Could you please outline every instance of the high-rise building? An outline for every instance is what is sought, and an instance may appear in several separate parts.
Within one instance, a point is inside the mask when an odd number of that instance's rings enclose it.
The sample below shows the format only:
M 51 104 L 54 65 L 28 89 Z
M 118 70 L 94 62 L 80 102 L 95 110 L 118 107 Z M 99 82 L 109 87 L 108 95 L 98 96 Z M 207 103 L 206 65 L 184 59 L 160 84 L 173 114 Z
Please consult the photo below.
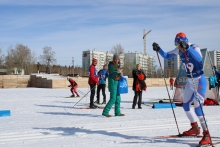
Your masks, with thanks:
M 144 71 L 147 75 L 147 77 L 152 77 L 152 75 L 154 71 L 154 61 L 153 56 L 147 55 L 149 54 L 135 53 L 124 53 L 126 54 L 121 54 L 119 55 L 120 61 L 120 66 L 123 67 L 125 66 L 129 67 L 129 71 L 131 71 L 134 67 L 135 69 L 136 64 L 141 64 L 141 66 Z M 92 58 L 96 58 L 98 61 L 96 68 L 98 70 L 102 69 L 104 64 L 108 64 L 109 62 L 113 60 L 113 54 L 108 52 L 97 51 L 96 49 L 92 50 L 83 51 L 82 56 L 82 66 L 84 71 L 88 71 L 90 66 L 92 62 Z
M 107 64 L 111 61 L 113 60 L 113 54 L 108 52 L 106 52 L 98 51 L 94 49 L 95 50 L 91 50 L 83 51 L 82 58 L 82 64 L 83 70 L 88 71 L 90 66 L 92 63 L 92 58 L 94 58 L 98 60 L 98 62 L 96 66 L 96 69 L 99 70 L 103 68 L 103 65 Z M 120 60 L 120 63 L 123 68 L 124 64 L 124 54 L 120 54 L 119 56 Z
M 148 54 L 144 54 L 135 52 L 136 53 L 129 52 L 127 53 L 125 53 L 125 65 L 129 65 L 132 69 L 136 67 L 136 64 L 140 64 L 141 65 L 141 69 L 146 73 L 147 77 L 152 77 L 154 70 L 154 60 L 153 56 L 152 56 Z
M 181 62 L 180 57 L 178 56 L 173 57 L 175 58 L 168 59 L 164 59 L 164 75 L 166 78 L 169 77 L 176 77 L 178 73 Z
M 214 64 L 219 71 L 220 69 L 220 51 L 217 51 L 214 50 L 209 52 L 210 54 L 210 56 L 212 60 L 213 66 Z

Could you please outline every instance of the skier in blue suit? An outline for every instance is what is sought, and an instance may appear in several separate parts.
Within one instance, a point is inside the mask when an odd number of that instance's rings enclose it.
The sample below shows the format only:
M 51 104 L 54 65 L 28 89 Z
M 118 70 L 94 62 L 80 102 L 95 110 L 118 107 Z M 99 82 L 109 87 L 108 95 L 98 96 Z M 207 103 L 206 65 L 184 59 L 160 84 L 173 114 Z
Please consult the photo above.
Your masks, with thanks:
M 195 114 L 196 114 L 199 120 L 203 130 L 203 137 L 199 143 L 200 145 L 209 144 L 211 143 L 211 140 L 210 135 L 203 116 L 201 108 L 203 107 L 204 99 L 205 99 L 206 87 L 206 79 L 203 73 L 203 69 L 202 56 L 200 49 L 197 45 L 189 43 L 185 33 L 181 32 L 177 34 L 175 38 L 174 43 L 176 47 L 174 50 L 167 52 L 163 51 L 158 44 L 154 42 L 152 45 L 153 46 L 153 50 L 158 52 L 163 58 L 168 59 L 172 58 L 175 56 L 179 55 L 182 62 L 185 67 L 188 79 L 186 84 L 185 86 L 183 102 L 183 108 L 185 111 L 186 115 L 190 121 L 191 123 L 192 128 L 188 131 L 184 131 L 183 134 L 184 136 L 199 135 L 200 133 L 200 128 L 197 123 L 197 118 L 196 120 Z M 194 103 L 194 111 L 190 109 L 190 106 L 193 101 Z M 196 88 L 195 90 L 194 85 L 195 83 Z M 194 79 L 194 84 L 193 82 Z

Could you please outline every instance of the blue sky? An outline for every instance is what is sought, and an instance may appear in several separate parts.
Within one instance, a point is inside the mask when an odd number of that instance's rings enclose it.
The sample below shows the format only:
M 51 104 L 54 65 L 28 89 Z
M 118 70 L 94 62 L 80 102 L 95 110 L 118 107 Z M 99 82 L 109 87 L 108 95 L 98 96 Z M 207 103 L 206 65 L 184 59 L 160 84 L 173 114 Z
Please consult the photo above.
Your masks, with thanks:
M 220 18 L 220 1 L 216 0 L 187 0 L 183 1 L 169 0 L 80 0 L 0 0 L 0 45 L 5 53 L 10 45 L 14 46 L 19 43 L 29 47 L 38 56 L 43 53 L 42 48 L 46 46 L 50 47 L 56 52 L 57 64 L 64 65 L 71 65 L 73 56 L 75 60 L 75 65 L 82 66 L 82 51 L 90 49 L 95 49 L 101 51 L 110 51 L 114 45 L 121 44 L 124 48 L 125 52 L 144 52 L 143 45 L 143 30 L 153 30 L 147 37 L 147 53 L 153 56 L 157 56 L 152 50 L 152 43 L 157 42 L 166 52 L 174 48 L 174 38 L 177 33 L 181 31 L 185 32 L 190 42 L 197 44 L 202 48 L 209 48 L 209 50 L 219 50 Z

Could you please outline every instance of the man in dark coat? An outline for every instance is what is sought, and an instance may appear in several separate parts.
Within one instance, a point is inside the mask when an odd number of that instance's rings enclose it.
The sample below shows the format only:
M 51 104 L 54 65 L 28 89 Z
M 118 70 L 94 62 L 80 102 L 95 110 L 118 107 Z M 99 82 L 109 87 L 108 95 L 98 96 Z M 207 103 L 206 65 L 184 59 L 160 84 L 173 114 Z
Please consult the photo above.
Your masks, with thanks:
M 143 89 L 145 92 L 147 87 L 145 81 L 146 80 L 146 76 L 142 69 L 141 68 L 140 64 L 137 64 L 136 67 L 137 68 L 132 71 L 133 79 L 133 85 L 132 89 L 133 89 L 135 95 L 134 96 L 133 102 L 132 109 L 136 109 L 135 108 L 137 102 L 137 98 L 139 98 L 138 101 L 138 108 L 141 109 L 142 109 L 141 105 L 142 101 L 142 93 Z

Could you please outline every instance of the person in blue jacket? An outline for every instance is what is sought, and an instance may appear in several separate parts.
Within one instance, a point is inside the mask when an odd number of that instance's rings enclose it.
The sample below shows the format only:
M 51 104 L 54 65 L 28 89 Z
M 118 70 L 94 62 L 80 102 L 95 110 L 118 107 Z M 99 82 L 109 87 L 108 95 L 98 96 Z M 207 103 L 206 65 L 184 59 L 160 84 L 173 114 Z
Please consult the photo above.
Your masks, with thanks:
M 100 90 L 102 90 L 103 100 L 102 104 L 106 104 L 106 96 L 105 92 L 106 86 L 106 79 L 108 76 L 107 65 L 105 65 L 104 64 L 103 69 L 99 70 L 98 74 L 99 78 L 99 84 L 97 88 L 97 100 L 94 102 L 99 104 L 100 102 Z
M 185 86 L 183 102 L 183 108 L 185 111 L 186 115 L 191 123 L 192 128 L 187 131 L 184 131 L 182 135 L 187 136 L 195 135 L 199 135 L 200 133 L 200 128 L 197 123 L 197 118 L 196 120 L 195 114 L 196 114 L 199 120 L 203 130 L 203 137 L 199 143 L 201 145 L 208 144 L 212 143 L 211 142 L 210 134 L 204 120 L 203 113 L 201 109 L 203 106 L 204 101 L 206 92 L 206 79 L 204 75 L 203 68 L 202 55 L 200 49 L 197 45 L 189 43 L 189 42 L 185 34 L 186 33 L 181 32 L 177 34 L 175 38 L 174 43 L 176 47 L 175 49 L 168 52 L 163 51 L 161 47 L 156 43 L 155 42 L 152 44 L 153 48 L 153 50 L 158 52 L 163 58 L 168 59 L 172 58 L 175 56 L 179 55 L 182 62 L 185 67 L 186 73 L 188 78 L 187 82 Z M 193 101 L 194 103 L 194 112 L 190 107 L 190 106 Z
M 218 82 L 218 87 L 217 85 L 218 90 L 218 94 L 219 94 L 220 80 L 220 71 L 217 70 L 216 66 L 213 66 L 214 70 L 215 70 L 215 74 Z

